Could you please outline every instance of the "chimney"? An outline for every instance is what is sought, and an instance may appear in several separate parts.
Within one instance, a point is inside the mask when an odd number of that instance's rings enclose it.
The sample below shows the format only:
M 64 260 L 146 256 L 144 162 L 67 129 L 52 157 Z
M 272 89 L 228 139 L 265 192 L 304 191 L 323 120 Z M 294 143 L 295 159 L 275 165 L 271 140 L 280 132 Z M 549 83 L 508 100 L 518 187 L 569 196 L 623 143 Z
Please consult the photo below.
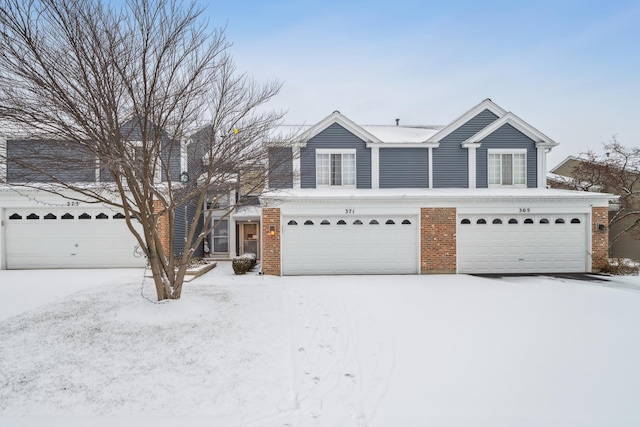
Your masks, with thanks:
M 396 123 L 396 126 L 399 126 L 399 123 L 400 119 L 398 118 L 395 119 Z

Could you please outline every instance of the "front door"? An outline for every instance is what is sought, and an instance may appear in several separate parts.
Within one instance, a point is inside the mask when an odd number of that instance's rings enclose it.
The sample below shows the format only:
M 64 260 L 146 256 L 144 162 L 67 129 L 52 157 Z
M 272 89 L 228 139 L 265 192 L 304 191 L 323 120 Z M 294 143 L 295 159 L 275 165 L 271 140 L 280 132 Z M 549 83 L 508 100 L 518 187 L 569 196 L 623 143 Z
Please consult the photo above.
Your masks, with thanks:
M 259 246 L 259 227 L 259 223 L 242 223 L 241 226 L 241 254 L 248 253 L 254 253 L 259 260 L 260 256 L 258 252 Z

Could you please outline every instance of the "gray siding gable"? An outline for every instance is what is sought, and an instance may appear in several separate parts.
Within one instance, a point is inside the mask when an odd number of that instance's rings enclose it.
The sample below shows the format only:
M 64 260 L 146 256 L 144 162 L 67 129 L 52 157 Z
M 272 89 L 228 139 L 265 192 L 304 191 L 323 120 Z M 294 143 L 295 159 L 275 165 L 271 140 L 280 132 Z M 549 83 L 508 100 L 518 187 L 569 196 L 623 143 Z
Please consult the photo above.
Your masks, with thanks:
M 488 188 L 488 149 L 527 149 L 526 157 L 527 177 L 527 187 L 534 188 L 537 186 L 537 150 L 535 146 L 535 142 L 510 124 L 507 123 L 481 141 L 481 146 L 477 150 L 476 157 L 477 179 L 476 186 L 479 188 Z
M 7 182 L 14 183 L 53 182 L 57 180 L 68 182 L 95 182 L 96 170 L 96 162 L 93 154 L 80 150 L 78 146 L 64 141 L 54 140 L 7 140 Z
M 468 150 L 460 145 L 469 138 L 479 132 L 499 117 L 487 109 L 478 114 L 441 140 L 438 148 L 433 149 L 433 188 L 468 188 Z
M 310 139 L 305 147 L 300 150 L 301 188 L 316 188 L 316 149 L 356 149 L 356 184 L 357 188 L 371 188 L 371 155 L 370 150 L 366 147 L 365 142 L 338 124 L 334 123 Z
M 379 151 L 379 184 L 380 188 L 429 188 L 428 153 L 428 149 L 424 148 L 386 148 Z

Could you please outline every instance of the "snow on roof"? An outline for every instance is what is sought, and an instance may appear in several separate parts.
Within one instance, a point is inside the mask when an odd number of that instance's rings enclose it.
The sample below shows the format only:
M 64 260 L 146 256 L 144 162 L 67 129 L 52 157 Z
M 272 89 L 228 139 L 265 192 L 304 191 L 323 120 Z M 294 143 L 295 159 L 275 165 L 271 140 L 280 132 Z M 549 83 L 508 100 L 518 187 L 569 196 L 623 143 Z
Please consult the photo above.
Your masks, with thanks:
M 422 143 L 440 131 L 444 127 L 437 125 L 366 125 L 362 125 L 361 128 L 375 137 L 384 143 Z M 274 129 L 273 135 L 280 135 L 284 136 L 291 135 L 299 135 L 310 129 L 312 125 L 282 125 Z
M 364 125 L 361 127 L 385 143 L 420 143 L 424 142 L 432 136 L 439 132 L 444 127 L 440 126 L 422 126 L 370 125 Z
M 404 188 L 400 189 L 354 189 L 332 188 L 317 188 L 315 189 L 291 189 L 268 192 L 260 197 L 264 200 L 291 201 L 318 200 L 341 200 L 348 199 L 373 200 L 396 199 L 409 200 L 413 199 L 418 200 L 454 200 L 519 199 L 576 200 L 593 199 L 608 200 L 618 197 L 611 194 L 568 190 L 540 188 L 479 188 L 471 189 L 465 188 L 419 189 Z

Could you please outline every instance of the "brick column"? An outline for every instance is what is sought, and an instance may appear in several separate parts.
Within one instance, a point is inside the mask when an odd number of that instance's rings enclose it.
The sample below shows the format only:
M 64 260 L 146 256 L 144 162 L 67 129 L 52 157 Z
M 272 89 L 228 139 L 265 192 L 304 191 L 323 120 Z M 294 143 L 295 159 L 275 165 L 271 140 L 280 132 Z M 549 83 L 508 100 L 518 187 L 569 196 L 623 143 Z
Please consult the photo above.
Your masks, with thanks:
M 591 234 L 592 244 L 592 271 L 598 271 L 608 263 L 609 241 L 608 207 L 592 207 L 592 230 Z M 598 224 L 604 224 L 606 228 L 603 232 L 598 229 Z
M 169 240 L 169 222 L 166 214 L 159 217 L 158 222 L 158 232 L 160 236 L 163 249 L 167 254 L 173 249 L 170 249 Z M 154 200 L 153 202 L 154 212 L 158 212 L 163 210 L 163 203 L 159 200 Z
M 281 275 L 281 235 L 280 212 L 280 208 L 262 208 L 262 270 L 263 274 L 272 275 Z M 275 234 L 269 234 L 273 226 L 275 229 Z
M 456 273 L 456 208 L 421 208 L 420 237 L 421 263 L 421 274 L 452 273 Z

